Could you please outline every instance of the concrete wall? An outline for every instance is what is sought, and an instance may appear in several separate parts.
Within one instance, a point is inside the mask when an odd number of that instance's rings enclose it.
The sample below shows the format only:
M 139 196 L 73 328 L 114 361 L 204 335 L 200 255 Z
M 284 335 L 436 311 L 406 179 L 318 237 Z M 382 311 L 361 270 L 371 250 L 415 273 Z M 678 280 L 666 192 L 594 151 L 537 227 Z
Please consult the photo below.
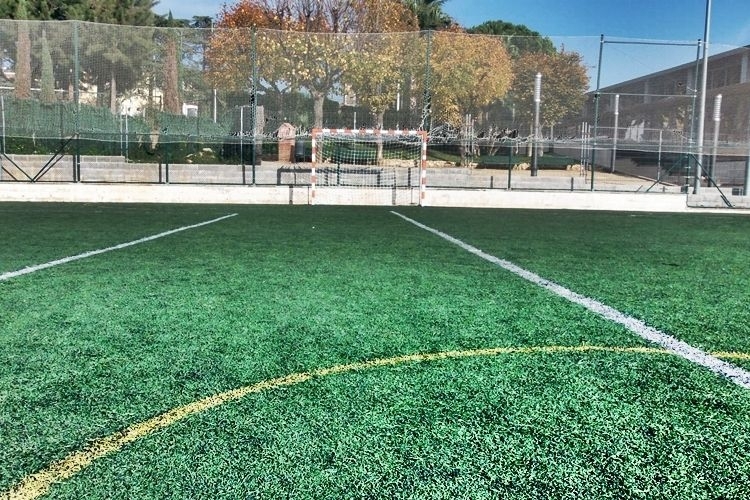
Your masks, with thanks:
M 417 189 L 394 190 L 390 189 L 322 188 L 317 190 L 313 199 L 310 187 L 264 186 L 128 185 L 116 184 L 65 183 L 0 183 L 0 202 L 55 202 L 168 203 L 255 204 L 381 205 L 386 206 L 419 204 L 419 193 Z M 632 193 L 573 191 L 532 191 L 433 189 L 428 188 L 424 202 L 425 206 L 501 208 L 595 210 L 666 212 L 690 212 L 700 208 L 711 209 L 724 207 L 723 202 L 710 192 L 694 197 L 676 193 Z M 750 209 L 750 197 L 728 196 L 737 208 Z
M 317 187 L 314 196 L 309 184 L 309 166 L 292 166 L 266 162 L 254 169 L 256 185 L 242 185 L 242 167 L 237 165 L 171 165 L 169 173 L 170 184 L 164 183 L 166 176 L 155 164 L 134 164 L 111 158 L 84 157 L 82 163 L 83 179 L 92 178 L 107 179 L 99 183 L 87 182 L 78 183 L 68 182 L 72 175 L 72 158 L 65 158 L 46 174 L 59 182 L 0 182 L 0 201 L 66 202 L 268 204 L 373 205 L 392 206 L 421 204 L 418 185 L 396 189 L 384 188 Z M 703 188 L 698 196 L 679 193 L 679 187 L 669 188 L 663 186 L 646 193 L 652 182 L 622 184 L 608 181 L 604 174 L 595 184 L 595 191 L 590 191 L 589 181 L 577 172 L 560 172 L 555 176 L 530 177 L 528 172 L 511 172 L 511 190 L 507 189 L 507 171 L 484 172 L 465 168 L 428 168 L 426 197 L 423 204 L 427 206 L 462 207 L 604 210 L 682 212 L 700 208 L 725 208 L 724 200 L 716 189 Z M 45 165 L 37 158 L 16 158 L 17 162 L 32 176 Z M 725 197 L 737 208 L 750 208 L 750 196 L 733 196 L 731 192 L 724 192 Z M 252 183 L 252 166 L 245 168 L 246 183 Z M 6 158 L 2 165 L 12 172 L 14 167 Z M 225 184 L 206 184 L 207 180 L 226 180 Z M 415 171 L 408 182 L 419 182 Z M 191 184 L 197 179 L 203 179 L 204 184 Z M 10 181 L 7 171 L 1 180 Z

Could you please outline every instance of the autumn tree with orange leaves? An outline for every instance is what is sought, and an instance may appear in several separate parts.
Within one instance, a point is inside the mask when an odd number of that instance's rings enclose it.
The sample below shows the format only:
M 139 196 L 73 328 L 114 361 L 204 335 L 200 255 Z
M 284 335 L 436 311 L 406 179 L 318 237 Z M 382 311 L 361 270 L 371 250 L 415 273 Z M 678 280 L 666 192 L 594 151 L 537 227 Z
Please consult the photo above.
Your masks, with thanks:
M 380 69 L 384 62 L 372 58 L 383 54 L 383 50 L 373 50 L 372 43 L 353 33 L 373 31 L 417 30 L 416 17 L 398 0 L 370 0 L 342 2 L 338 0 L 243 0 L 233 6 L 226 6 L 220 14 L 215 34 L 212 38 L 208 52 L 211 82 L 218 88 L 238 90 L 251 88 L 253 64 L 257 68 L 260 84 L 280 90 L 293 91 L 305 90 L 313 99 L 313 126 L 323 127 L 323 105 L 326 97 L 348 85 L 362 92 L 375 87 L 368 79 L 388 80 Z M 380 110 L 380 99 L 370 98 L 370 91 L 362 99 Z M 392 83 L 380 87 L 381 95 L 391 93 Z
M 433 117 L 440 121 L 459 126 L 464 115 L 471 113 L 477 114 L 484 108 L 502 99 L 510 89 L 513 79 L 512 66 L 509 54 L 501 38 L 483 35 L 472 35 L 464 33 L 440 31 L 433 34 L 431 44 L 431 84 Z
M 373 127 L 383 128 L 384 113 L 395 101 L 400 90 L 411 84 L 411 76 L 417 73 L 422 73 L 420 66 L 424 67 L 424 58 L 420 48 L 417 17 L 405 4 L 399 1 L 364 0 L 363 4 L 364 8 L 361 26 L 362 33 L 350 36 L 350 43 L 355 55 L 342 78 L 344 85 L 356 94 L 359 103 L 367 107 L 372 115 Z
M 531 123 L 534 109 L 533 96 L 534 78 L 537 73 L 542 73 L 542 87 L 540 113 L 540 122 L 547 127 L 553 127 L 567 117 L 579 113 L 585 102 L 589 81 L 586 68 L 580 54 L 562 50 L 554 53 L 530 52 L 522 55 L 514 64 L 515 78 L 513 89 L 518 116 Z

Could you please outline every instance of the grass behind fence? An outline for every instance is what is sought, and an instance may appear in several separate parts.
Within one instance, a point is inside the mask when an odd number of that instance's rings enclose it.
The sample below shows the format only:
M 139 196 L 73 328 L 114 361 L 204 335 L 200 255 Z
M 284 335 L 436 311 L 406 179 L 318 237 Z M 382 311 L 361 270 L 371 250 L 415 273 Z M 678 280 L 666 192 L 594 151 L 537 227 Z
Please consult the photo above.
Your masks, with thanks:
M 621 351 L 647 345 L 630 333 L 402 221 L 383 208 L 2 204 L 1 272 L 238 212 L 235 218 L 0 283 L 0 491 L 98 437 L 207 396 L 272 378 L 337 365 L 410 354 L 501 347 L 538 350 L 450 360 L 405 362 L 392 366 L 319 377 L 290 387 L 263 392 L 189 418 L 130 445 L 52 489 L 56 497 L 236 497 L 521 498 L 572 495 L 603 498 L 640 497 L 740 496 L 750 478 L 750 398 L 745 390 L 669 354 Z M 665 272 L 666 264 L 690 256 L 690 269 L 711 266 L 732 270 L 746 258 L 747 219 L 735 217 L 648 215 L 404 208 L 406 214 L 565 285 L 633 313 L 679 337 L 712 350 L 745 350 L 748 328 L 732 307 L 721 307 L 712 291 L 721 288 L 729 305 L 746 295 L 747 280 L 733 272 Z M 680 321 L 660 314 L 682 304 Z M 591 345 L 602 347 L 599 351 L 574 350 Z M 681 237 L 693 227 L 694 238 Z M 567 346 L 568 352 L 544 348 Z

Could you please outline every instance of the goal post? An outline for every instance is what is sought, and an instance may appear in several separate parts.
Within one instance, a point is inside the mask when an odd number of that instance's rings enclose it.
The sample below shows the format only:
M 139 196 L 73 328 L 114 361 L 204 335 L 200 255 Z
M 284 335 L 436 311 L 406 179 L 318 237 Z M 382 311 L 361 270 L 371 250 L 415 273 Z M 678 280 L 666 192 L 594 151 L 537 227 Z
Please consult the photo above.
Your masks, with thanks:
M 424 205 L 426 193 L 427 132 L 419 130 L 343 129 L 320 128 L 312 131 L 311 204 L 322 197 L 334 203 L 343 196 L 351 196 L 370 204 L 413 204 Z

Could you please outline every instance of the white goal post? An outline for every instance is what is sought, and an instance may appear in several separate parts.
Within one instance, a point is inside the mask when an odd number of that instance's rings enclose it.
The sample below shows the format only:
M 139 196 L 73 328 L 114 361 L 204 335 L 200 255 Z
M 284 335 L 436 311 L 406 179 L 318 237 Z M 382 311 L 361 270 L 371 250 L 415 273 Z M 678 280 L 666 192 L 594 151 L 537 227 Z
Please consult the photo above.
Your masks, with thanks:
M 316 197 L 328 188 L 335 188 L 351 190 L 391 190 L 394 194 L 381 193 L 380 200 L 389 199 L 394 204 L 403 203 L 405 198 L 397 196 L 397 191 L 414 192 L 415 196 L 410 203 L 424 205 L 426 188 L 427 132 L 418 130 L 346 129 L 319 128 L 312 131 L 311 203 L 315 203 Z

